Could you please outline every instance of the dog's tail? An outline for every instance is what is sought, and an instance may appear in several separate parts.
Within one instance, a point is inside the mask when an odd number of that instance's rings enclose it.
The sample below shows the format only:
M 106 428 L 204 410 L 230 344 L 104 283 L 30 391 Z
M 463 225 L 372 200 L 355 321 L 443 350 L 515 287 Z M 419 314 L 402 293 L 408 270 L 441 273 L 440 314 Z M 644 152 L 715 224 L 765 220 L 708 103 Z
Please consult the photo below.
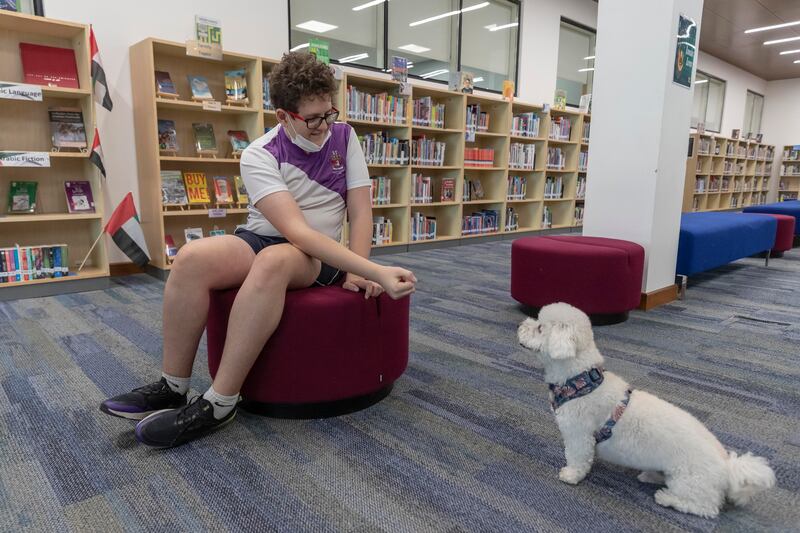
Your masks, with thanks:
M 754 495 L 775 485 L 776 480 L 775 475 L 765 458 L 753 455 L 749 452 L 739 457 L 735 452 L 730 450 L 727 463 L 729 484 L 728 483 L 727 499 L 736 505 L 743 505 L 749 502 Z

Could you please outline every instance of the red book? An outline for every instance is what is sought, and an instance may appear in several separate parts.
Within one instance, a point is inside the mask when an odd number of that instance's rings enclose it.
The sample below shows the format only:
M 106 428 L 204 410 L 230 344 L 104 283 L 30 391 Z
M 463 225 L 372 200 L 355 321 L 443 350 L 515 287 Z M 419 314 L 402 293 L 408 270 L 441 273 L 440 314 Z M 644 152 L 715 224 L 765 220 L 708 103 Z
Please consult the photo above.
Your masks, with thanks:
M 72 88 L 80 88 L 74 50 L 69 48 L 63 48 L 25 43 L 19 43 L 25 83 L 36 84 L 44 86 L 54 86 Z

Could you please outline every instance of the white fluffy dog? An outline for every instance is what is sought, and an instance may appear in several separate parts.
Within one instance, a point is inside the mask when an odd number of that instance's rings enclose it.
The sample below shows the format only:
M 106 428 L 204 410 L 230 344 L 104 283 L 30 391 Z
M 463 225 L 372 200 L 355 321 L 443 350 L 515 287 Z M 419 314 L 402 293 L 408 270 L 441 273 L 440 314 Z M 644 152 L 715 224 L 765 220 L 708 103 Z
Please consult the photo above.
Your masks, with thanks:
M 544 366 L 546 382 L 550 385 L 556 421 L 563 438 L 567 465 L 560 470 L 559 479 L 570 484 L 578 484 L 590 471 L 595 457 L 623 466 L 643 470 L 637 478 L 644 483 L 667 484 L 654 494 L 658 504 L 705 517 L 716 517 L 726 498 L 736 505 L 746 504 L 756 492 L 775 486 L 775 475 L 765 459 L 748 453 L 742 456 L 726 451 L 713 434 L 689 413 L 644 391 L 636 390 L 629 394 L 629 384 L 612 372 L 602 372 L 603 358 L 595 345 L 589 318 L 582 312 L 564 302 L 542 307 L 537 321 L 529 317 L 518 328 L 519 343 L 535 352 Z M 605 435 L 595 433 L 605 427 Z M 581 374 L 584 379 L 571 379 Z M 625 408 L 623 399 L 630 399 Z

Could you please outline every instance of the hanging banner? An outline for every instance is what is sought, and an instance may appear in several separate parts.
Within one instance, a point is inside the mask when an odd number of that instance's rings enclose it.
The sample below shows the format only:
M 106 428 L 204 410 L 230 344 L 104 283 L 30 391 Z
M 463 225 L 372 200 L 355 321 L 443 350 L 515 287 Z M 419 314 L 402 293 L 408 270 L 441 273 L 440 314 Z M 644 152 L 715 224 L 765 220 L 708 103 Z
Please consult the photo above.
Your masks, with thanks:
M 673 82 L 687 88 L 691 88 L 691 79 L 697 51 L 696 47 L 697 41 L 697 26 L 694 20 L 679 14 L 678 28 L 673 76 Z

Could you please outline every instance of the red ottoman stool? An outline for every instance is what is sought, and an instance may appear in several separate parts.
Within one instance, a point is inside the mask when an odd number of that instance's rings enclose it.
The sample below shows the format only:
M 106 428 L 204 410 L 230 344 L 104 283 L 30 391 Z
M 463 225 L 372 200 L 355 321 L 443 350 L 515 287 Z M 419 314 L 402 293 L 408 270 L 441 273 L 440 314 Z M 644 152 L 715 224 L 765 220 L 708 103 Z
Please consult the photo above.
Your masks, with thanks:
M 761 214 L 764 216 L 771 216 L 777 220 L 777 226 L 775 243 L 770 253 L 770 257 L 782 257 L 785 251 L 791 250 L 793 245 L 796 220 L 795 216 L 778 214 L 747 213 L 750 214 Z
M 545 236 L 516 239 L 512 244 L 511 273 L 511 296 L 528 307 L 530 311 L 537 315 L 540 308 L 550 303 L 561 302 L 569 303 L 587 313 L 594 325 L 614 324 L 626 320 L 629 310 L 637 308 L 640 303 L 644 261 L 644 250 L 640 245 L 622 240 L 594 237 L 572 236 Z
M 283 315 L 278 327 L 263 349 L 247 377 L 241 391 L 243 408 L 256 413 L 281 418 L 321 418 L 349 413 L 372 405 L 388 395 L 394 382 L 407 368 L 409 343 L 409 297 L 394 301 L 385 294 L 376 299 L 365 300 L 364 295 L 333 286 L 287 292 Z M 211 292 L 207 331 L 208 360 L 211 377 L 215 376 L 222 356 L 229 316 L 238 289 Z

